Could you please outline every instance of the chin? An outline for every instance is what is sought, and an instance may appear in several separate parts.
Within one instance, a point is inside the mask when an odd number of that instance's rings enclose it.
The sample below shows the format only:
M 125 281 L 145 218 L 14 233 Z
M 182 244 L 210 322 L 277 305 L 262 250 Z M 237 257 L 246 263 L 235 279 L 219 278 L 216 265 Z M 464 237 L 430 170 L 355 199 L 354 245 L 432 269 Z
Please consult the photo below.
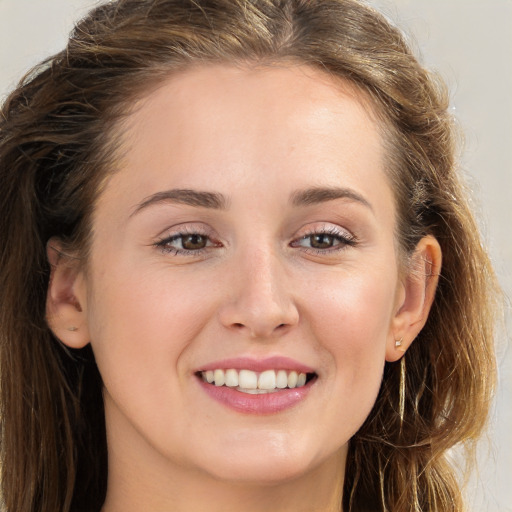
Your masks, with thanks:
M 225 464 L 220 465 L 213 469 L 213 476 L 217 479 L 243 485 L 258 485 L 273 486 L 292 481 L 308 473 L 309 467 L 295 464 L 290 461 L 277 461 L 268 459 L 266 460 L 249 461 L 245 462 L 239 461 L 234 462 L 230 461 Z
M 242 484 L 267 485 L 271 486 L 292 481 L 312 472 L 330 457 L 321 457 L 313 450 L 309 453 L 298 439 L 293 448 L 288 448 L 267 442 L 262 440 L 258 443 L 253 443 L 250 449 L 243 450 L 241 446 L 232 446 L 217 457 L 212 454 L 208 457 L 210 461 L 216 460 L 216 464 L 208 464 L 209 467 L 205 468 L 203 458 L 203 468 L 216 479 Z

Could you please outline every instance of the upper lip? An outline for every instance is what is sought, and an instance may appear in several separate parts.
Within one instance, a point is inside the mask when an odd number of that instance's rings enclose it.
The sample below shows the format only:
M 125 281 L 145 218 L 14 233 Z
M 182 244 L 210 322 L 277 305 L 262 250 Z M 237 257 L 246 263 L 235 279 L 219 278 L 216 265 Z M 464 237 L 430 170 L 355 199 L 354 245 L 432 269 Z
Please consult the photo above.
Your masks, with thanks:
M 299 373 L 313 373 L 316 371 L 311 367 L 299 362 L 291 358 L 280 356 L 275 356 L 261 359 L 257 359 L 250 357 L 246 357 L 230 358 L 221 360 L 206 364 L 197 369 L 196 372 L 220 369 L 233 369 L 240 370 L 245 369 L 257 372 L 261 372 L 272 369 L 277 370 L 285 370 L 296 371 Z

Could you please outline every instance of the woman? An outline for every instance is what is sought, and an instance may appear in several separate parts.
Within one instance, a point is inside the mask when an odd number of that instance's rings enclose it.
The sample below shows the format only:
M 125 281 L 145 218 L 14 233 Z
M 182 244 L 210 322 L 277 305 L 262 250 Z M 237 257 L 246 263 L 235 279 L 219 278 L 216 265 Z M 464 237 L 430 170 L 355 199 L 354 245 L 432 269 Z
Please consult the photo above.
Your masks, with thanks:
M 493 275 L 455 171 L 452 125 L 442 84 L 418 65 L 399 33 L 377 13 L 354 0 L 122 0 L 99 7 L 77 26 L 66 49 L 31 73 L 4 104 L 0 156 L 2 192 L 0 290 L 3 497 L 7 511 L 104 510 L 185 510 L 460 511 L 463 507 L 458 483 L 445 456 L 450 447 L 475 440 L 484 426 L 493 385 Z

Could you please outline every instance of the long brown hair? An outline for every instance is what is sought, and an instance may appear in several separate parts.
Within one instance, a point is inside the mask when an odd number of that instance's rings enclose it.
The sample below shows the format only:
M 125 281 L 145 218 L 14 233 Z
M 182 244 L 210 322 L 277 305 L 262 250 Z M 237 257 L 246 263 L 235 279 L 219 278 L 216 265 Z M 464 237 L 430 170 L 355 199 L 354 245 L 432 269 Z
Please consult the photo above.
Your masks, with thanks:
M 44 316 L 49 273 L 45 250 L 49 238 L 57 236 L 86 259 L 94 202 L 119 150 L 116 143 L 120 118 L 129 113 L 134 98 L 187 65 L 209 62 L 264 63 L 290 61 L 308 64 L 356 85 L 369 96 L 378 114 L 388 153 L 387 170 L 394 189 L 398 212 L 397 239 L 405 259 L 422 235 L 434 234 L 443 249 L 443 268 L 435 300 L 427 324 L 400 363 L 387 363 L 379 396 L 369 417 L 350 443 L 344 488 L 344 511 L 461 511 L 461 491 L 445 455 L 450 447 L 477 439 L 485 423 L 494 382 L 493 332 L 495 279 L 456 170 L 452 121 L 447 111 L 448 99 L 441 82 L 418 63 L 399 32 L 380 15 L 356 0 L 118 0 L 96 8 L 73 30 L 66 49 L 35 68 L 6 100 L 0 120 L 0 397 L 2 493 L 6 511 L 21 512 L 89 511 L 101 508 L 106 490 L 107 455 L 101 381 L 90 347 L 80 351 L 65 349 L 49 330 Z

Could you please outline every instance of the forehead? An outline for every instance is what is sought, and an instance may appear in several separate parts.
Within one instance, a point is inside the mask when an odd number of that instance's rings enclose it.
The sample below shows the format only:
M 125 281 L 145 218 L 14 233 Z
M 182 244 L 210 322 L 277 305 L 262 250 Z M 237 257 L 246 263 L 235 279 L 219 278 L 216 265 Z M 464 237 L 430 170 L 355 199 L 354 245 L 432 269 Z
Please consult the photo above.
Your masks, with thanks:
M 113 177 L 118 186 L 139 195 L 150 195 L 166 188 L 184 188 L 215 189 L 228 194 L 237 190 L 236 185 L 252 187 L 257 192 L 259 183 L 265 181 L 261 193 L 268 196 L 269 191 L 293 187 L 298 189 L 313 186 L 348 186 L 362 192 L 371 184 L 389 189 L 383 171 L 383 145 L 378 124 L 369 99 L 352 84 L 331 77 L 325 72 L 303 65 L 241 67 L 226 65 L 203 65 L 176 73 L 137 101 L 123 126 L 120 169 Z
M 195 129 L 204 127 L 208 139 L 216 134 L 206 130 L 214 124 L 225 129 L 230 121 L 244 123 L 247 135 L 264 125 L 270 128 L 286 128 L 275 124 L 276 120 L 287 120 L 290 126 L 295 122 L 310 122 L 303 128 L 329 129 L 336 116 L 358 115 L 358 127 L 373 129 L 377 127 L 377 116 L 369 95 L 350 82 L 307 65 L 291 64 L 257 66 L 209 64 L 194 66 L 171 75 L 139 99 L 133 106 L 133 113 L 124 127 L 140 136 L 146 133 L 149 139 L 159 127 L 156 123 L 167 125 L 170 120 L 168 114 L 173 113 L 172 122 L 177 132 L 193 123 Z

